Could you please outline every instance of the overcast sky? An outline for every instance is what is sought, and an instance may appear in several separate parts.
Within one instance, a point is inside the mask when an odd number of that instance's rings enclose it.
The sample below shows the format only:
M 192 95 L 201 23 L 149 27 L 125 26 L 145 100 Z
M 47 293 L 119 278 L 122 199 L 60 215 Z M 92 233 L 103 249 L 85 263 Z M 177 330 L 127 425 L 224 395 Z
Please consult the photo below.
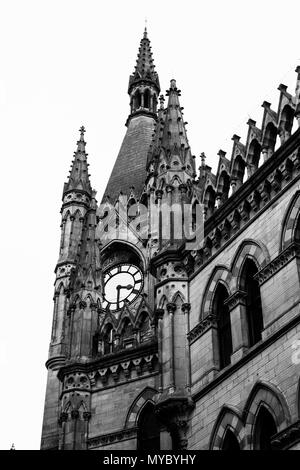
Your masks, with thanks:
M 45 362 L 47 358 L 52 319 L 54 270 L 58 255 L 61 197 L 81 125 L 85 125 L 92 184 L 101 197 L 125 132 L 125 122 L 129 112 L 128 79 L 133 70 L 146 17 L 156 67 L 163 92 L 169 87 L 170 79 L 175 78 L 182 93 L 181 99 L 192 152 L 198 157 L 204 150 L 211 165 L 216 169 L 218 149 L 224 149 L 231 156 L 231 137 L 235 132 L 245 140 L 248 117 L 255 118 L 260 127 L 262 115 L 261 103 L 269 100 L 277 111 L 279 83 L 285 83 L 293 93 L 297 76 L 294 71 L 300 60 L 299 33 L 298 21 L 300 11 L 299 0 L 251 0 L 194 0 L 111 1 L 89 0 L 0 0 L 0 120 L 2 229 L 1 234 L 2 255 L 0 324 L 1 408 L 0 449 L 9 449 L 13 441 L 17 449 L 39 449 L 46 379 Z

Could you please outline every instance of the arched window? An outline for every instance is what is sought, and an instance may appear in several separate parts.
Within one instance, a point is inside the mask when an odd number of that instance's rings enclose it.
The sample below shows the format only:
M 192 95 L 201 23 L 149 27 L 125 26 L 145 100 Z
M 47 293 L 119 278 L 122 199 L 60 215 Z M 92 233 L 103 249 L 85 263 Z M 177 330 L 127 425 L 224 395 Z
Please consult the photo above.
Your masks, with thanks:
M 156 113 L 157 111 L 157 99 L 155 94 L 154 93 L 153 100 L 153 112 Z
M 283 109 L 281 114 L 280 123 L 280 129 L 286 131 L 290 136 L 292 128 L 293 125 L 294 113 L 293 109 L 288 105 L 286 105 Z
M 233 166 L 232 174 L 232 178 L 235 179 L 237 184 L 236 185 L 238 189 L 244 181 L 245 169 L 245 162 L 241 155 L 238 155 L 235 159 Z
M 195 201 L 192 206 L 192 225 L 191 230 L 192 228 L 192 232 L 195 232 L 197 228 L 197 223 L 196 225 L 197 219 L 197 207 L 198 201 Z
M 217 319 L 218 337 L 219 352 L 220 370 L 230 364 L 230 362 L 232 351 L 232 338 L 231 329 L 230 314 L 229 309 L 225 302 L 228 297 L 228 292 L 223 284 L 219 284 L 217 288 L 213 304 L 213 311 Z
M 149 110 L 150 106 L 150 93 L 148 89 L 146 89 L 144 93 L 144 108 L 148 108 Z
M 104 354 L 108 354 L 113 352 L 113 330 L 112 325 L 108 325 L 103 335 L 103 352 Z
M 261 340 L 263 327 L 263 320 L 261 300 L 260 289 L 258 281 L 254 277 L 258 270 L 255 263 L 251 259 L 247 259 L 244 266 L 242 273 L 241 280 L 241 286 L 242 290 L 246 293 L 246 314 L 247 318 L 248 330 L 249 346 L 252 346 Z
M 230 180 L 229 176 L 227 172 L 223 170 L 220 175 L 218 183 L 218 187 L 217 189 L 218 195 L 221 200 L 221 201 L 225 201 L 228 197 L 228 195 L 230 187 Z
M 152 335 L 152 332 L 150 324 L 150 319 L 147 313 L 143 313 L 140 320 L 139 325 L 140 342 L 142 343 L 151 339 Z
M 133 220 L 134 219 L 138 216 L 138 206 L 135 199 L 132 197 L 131 197 L 128 202 L 127 209 L 128 213 L 128 217 L 129 221 Z
M 132 324 L 128 318 L 126 318 L 123 325 L 121 336 L 121 343 L 123 348 L 129 348 L 133 346 L 134 344 L 134 336 Z
M 144 407 L 141 412 L 138 422 L 137 446 L 137 450 L 147 452 L 160 450 L 160 426 L 158 421 L 154 412 L 154 405 L 149 401 Z
M 277 427 L 274 419 L 270 412 L 266 408 L 264 405 L 260 409 L 256 418 L 254 432 L 254 449 L 259 450 L 272 450 L 271 439 L 272 436 L 277 433 Z
M 270 151 L 274 151 L 275 145 L 276 144 L 277 130 L 273 123 L 270 122 L 267 126 L 265 132 L 263 144 L 263 146 L 268 148 Z
M 135 108 L 136 110 L 140 108 L 141 106 L 141 95 L 139 91 L 138 90 L 135 94 Z
M 213 186 L 208 186 L 205 193 L 204 199 L 204 203 L 206 210 L 206 217 L 207 219 L 213 214 L 215 206 L 215 192 L 212 187 Z
M 233 432 L 229 429 L 227 429 L 225 436 L 223 440 L 222 448 L 221 450 L 231 451 L 235 451 L 240 450 L 239 442 Z
M 257 140 L 255 138 L 251 143 L 249 147 L 247 162 L 248 164 L 248 177 L 252 176 L 252 174 L 256 171 L 259 166 L 260 159 L 261 147 Z

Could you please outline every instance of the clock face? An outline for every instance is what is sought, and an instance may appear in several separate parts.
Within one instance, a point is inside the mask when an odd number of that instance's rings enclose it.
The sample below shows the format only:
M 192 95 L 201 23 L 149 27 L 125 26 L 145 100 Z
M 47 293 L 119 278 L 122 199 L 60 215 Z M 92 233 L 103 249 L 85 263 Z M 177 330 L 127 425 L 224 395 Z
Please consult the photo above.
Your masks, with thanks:
M 113 310 L 119 310 L 127 303 L 133 302 L 140 293 L 143 286 L 143 276 L 141 270 L 133 264 L 120 264 L 107 271 L 104 275 L 104 300 L 102 305 L 104 309 Z

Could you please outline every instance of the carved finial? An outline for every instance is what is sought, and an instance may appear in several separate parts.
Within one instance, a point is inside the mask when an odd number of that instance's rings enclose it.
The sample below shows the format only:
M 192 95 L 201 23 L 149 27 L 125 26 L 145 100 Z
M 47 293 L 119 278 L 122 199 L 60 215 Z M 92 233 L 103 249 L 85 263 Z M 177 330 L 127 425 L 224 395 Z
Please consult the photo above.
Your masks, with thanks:
M 163 110 L 164 109 L 164 105 L 165 99 L 163 95 L 161 94 L 159 97 L 160 106 L 161 107 L 159 108 Z
M 10 449 L 11 450 L 15 450 L 15 446 L 13 442 Z
M 201 159 L 201 163 L 202 167 L 206 165 L 205 164 L 206 156 L 204 152 L 203 151 L 200 155 Z
M 84 134 L 86 131 L 85 127 L 83 126 L 81 126 L 79 130 L 80 134 L 80 140 L 83 141 L 84 139 Z
M 147 38 L 147 18 L 146 16 L 145 21 L 144 36 L 144 38 Z
M 174 79 L 173 78 L 170 82 L 170 88 L 172 89 L 176 89 L 176 80 Z

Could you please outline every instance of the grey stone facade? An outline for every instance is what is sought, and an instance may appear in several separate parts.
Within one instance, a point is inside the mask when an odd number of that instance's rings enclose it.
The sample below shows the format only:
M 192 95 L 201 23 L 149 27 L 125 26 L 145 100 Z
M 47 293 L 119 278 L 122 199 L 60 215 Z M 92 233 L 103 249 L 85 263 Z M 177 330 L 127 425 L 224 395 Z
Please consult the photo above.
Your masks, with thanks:
M 248 121 L 248 137 L 244 145 L 235 134 L 231 159 L 220 149 L 217 174 L 213 174 L 202 153 L 198 174 L 187 137 L 180 96 L 175 80 L 171 81 L 166 104 L 154 66 L 150 43 L 145 30 L 139 50 L 137 64 L 129 80 L 130 114 L 127 120 L 127 131 L 100 206 L 91 185 L 86 153 L 85 130 L 82 126 L 69 178 L 63 190 L 60 254 L 56 269 L 53 323 L 47 366 L 48 374 L 41 449 L 270 449 L 300 449 L 300 353 L 300 266 L 300 130 L 296 128 L 300 121 L 300 67 L 297 68 L 296 94 L 290 94 L 284 85 L 279 85 L 279 104 L 276 112 L 264 101 L 261 129 L 252 119 Z M 175 230 L 175 216 L 168 225 L 161 210 L 174 205 L 204 208 L 204 232 L 202 245 L 189 250 L 186 242 Z M 142 273 L 142 281 L 131 275 L 133 284 L 116 285 L 116 300 L 108 300 L 107 282 L 120 272 L 129 276 L 132 268 Z M 160 213 L 157 225 L 152 220 L 153 207 Z M 125 209 L 117 198 L 121 195 L 127 199 Z M 110 223 L 116 215 L 117 224 Z

